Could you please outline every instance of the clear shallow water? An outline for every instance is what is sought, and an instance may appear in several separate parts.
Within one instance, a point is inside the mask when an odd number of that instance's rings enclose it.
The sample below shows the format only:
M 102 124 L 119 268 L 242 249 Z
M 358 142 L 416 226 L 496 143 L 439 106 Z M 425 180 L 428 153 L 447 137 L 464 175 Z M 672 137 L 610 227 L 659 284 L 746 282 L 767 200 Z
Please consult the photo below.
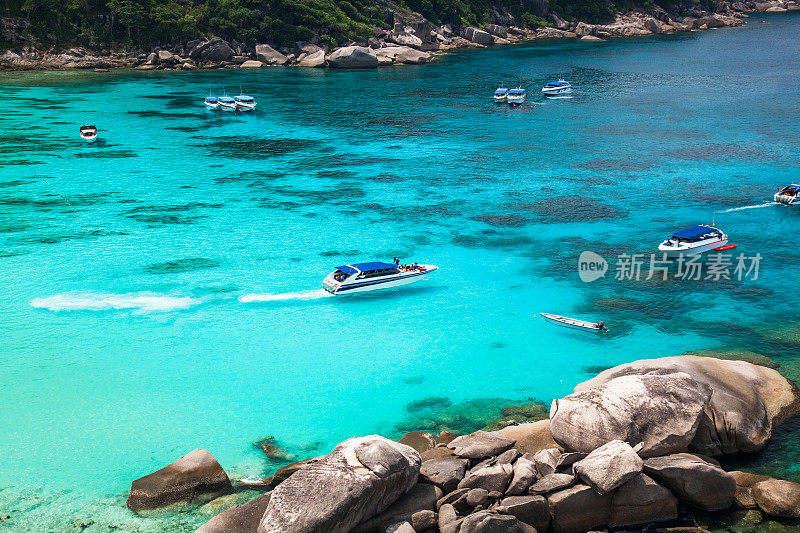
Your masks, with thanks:
M 365 72 L 311 72 L 292 69 L 213 73 L 2 73 L 0 94 L 22 104 L 0 115 L 0 364 L 4 384 L 0 388 L 0 511 L 13 515 L 0 529 L 67 528 L 72 520 L 93 518 L 92 531 L 113 524 L 125 530 L 190 530 L 219 508 L 177 516 L 137 518 L 123 507 L 129 482 L 200 446 L 209 450 L 233 477 L 268 473 L 272 467 L 251 442 L 271 434 L 300 456 L 323 453 L 348 436 L 378 432 L 394 436 L 411 417 L 406 404 L 434 396 L 459 402 L 489 398 L 548 400 L 568 393 L 600 366 L 706 348 L 746 348 L 773 356 L 791 376 L 800 358 L 797 306 L 777 284 L 795 272 L 800 258 L 790 246 L 800 220 L 794 209 L 763 205 L 778 187 L 798 178 L 800 24 L 792 14 L 762 17 L 769 23 L 686 35 L 605 43 L 557 42 L 454 54 L 432 65 Z M 764 255 L 759 281 L 738 283 L 579 282 L 576 257 L 587 248 L 611 258 L 621 252 L 649 252 L 672 229 L 715 219 L 740 250 Z M 319 298 L 320 281 L 335 265 L 394 256 L 441 266 L 429 279 L 402 290 Z M 604 340 L 557 328 L 533 317 L 539 310 L 608 320 L 613 334 Z M 199 104 L 208 91 L 238 92 L 240 86 L 260 102 L 254 116 L 209 113 Z M 521 109 L 489 102 L 494 86 L 523 79 L 531 97 Z M 537 87 L 561 73 L 577 87 L 573 98 L 541 101 Z M 85 147 L 76 131 L 85 121 L 99 125 L 101 141 Z

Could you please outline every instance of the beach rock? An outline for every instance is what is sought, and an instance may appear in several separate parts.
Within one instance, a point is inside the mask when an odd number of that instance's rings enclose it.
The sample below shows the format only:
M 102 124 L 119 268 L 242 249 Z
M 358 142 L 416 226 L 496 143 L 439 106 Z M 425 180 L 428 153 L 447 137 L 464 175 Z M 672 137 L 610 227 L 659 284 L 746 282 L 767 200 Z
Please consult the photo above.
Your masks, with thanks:
M 616 439 L 594 450 L 584 459 L 574 464 L 573 471 L 578 476 L 587 484 L 601 494 L 612 491 L 641 473 L 643 462 L 630 445 Z
M 317 531 L 326 531 L 330 533 L 346 533 L 364 520 L 383 512 L 416 484 L 421 461 L 418 453 L 412 448 L 375 435 L 350 439 L 340 443 L 328 456 L 299 470 L 275 489 L 258 528 L 258 533 L 311 533 Z
M 586 41 L 590 41 L 601 42 L 605 40 L 601 38 L 593 35 L 585 35 L 579 40 Z
M 547 530 L 550 520 L 549 510 L 547 501 L 543 496 L 529 495 L 523 496 L 511 496 L 501 500 L 499 506 L 494 508 L 497 513 L 514 516 L 522 522 L 532 526 L 538 531 L 543 532 Z
M 500 38 L 507 39 L 508 35 L 508 29 L 504 26 L 499 25 L 495 24 L 488 24 L 484 26 L 485 31 L 486 31 L 492 35 Z
M 337 49 L 327 56 L 327 60 L 332 66 L 340 68 L 368 68 L 377 67 L 379 62 L 375 51 L 369 48 L 360 46 L 349 46 Z
M 454 508 L 451 504 L 443 504 L 438 510 L 438 525 L 440 529 L 444 528 L 445 526 L 458 520 L 458 515 Z
M 178 63 L 178 58 L 172 53 L 166 50 L 160 50 L 157 54 L 159 63 L 165 65 L 170 66 Z
M 198 529 L 195 533 L 252 533 L 256 531 L 270 499 L 270 493 L 266 493 L 244 504 L 235 506 L 226 510 L 214 517 Z
M 800 518 L 800 484 L 788 481 L 773 479 L 768 479 L 754 484 L 751 488 L 753 498 L 761 510 L 767 514 L 772 516 L 790 518 Z
M 274 49 L 270 46 L 266 44 L 257 44 L 255 47 L 256 58 L 264 64 L 267 65 L 279 66 L 284 65 L 289 61 L 288 57 Z
M 135 511 L 148 510 L 180 502 L 192 502 L 196 500 L 209 500 L 232 491 L 232 485 L 224 470 L 207 450 L 197 449 L 159 470 L 132 482 L 130 494 L 126 506 Z
M 441 498 L 437 502 L 437 509 L 439 509 L 446 504 L 453 504 L 463 497 L 471 489 L 467 488 L 453 490 L 446 494 Z
M 547 499 L 551 517 L 551 532 L 556 533 L 583 533 L 607 523 L 610 516 L 611 504 L 612 499 L 610 494 L 601 495 L 587 485 L 580 484 L 550 495 Z
M 711 511 L 727 509 L 733 504 L 734 495 L 736 491 L 736 483 L 734 477 L 717 467 L 689 454 L 676 454 L 670 456 L 650 458 L 644 461 L 643 471 L 657 482 L 671 490 L 679 499 L 704 510 Z
M 531 526 L 523 523 L 513 516 L 509 515 L 501 515 L 487 510 L 483 510 L 465 517 L 461 523 L 458 533 L 536 533 L 536 530 Z
M 577 482 L 577 478 L 572 474 L 562 473 L 553 473 L 543 477 L 535 483 L 529 488 L 529 492 L 533 494 L 545 494 L 563 489 L 575 484 Z
M 514 446 L 515 440 L 508 437 L 498 432 L 487 432 L 479 430 L 468 435 L 457 437 L 447 445 L 456 455 L 472 459 L 482 459 L 488 457 L 496 456 Z
M 383 48 L 377 51 L 378 56 L 387 56 L 392 58 L 395 63 L 406 64 L 420 64 L 428 62 L 432 56 L 431 54 L 423 51 L 415 50 L 411 48 L 402 46 L 398 46 L 396 47 L 389 47 Z
M 570 24 L 556 14 L 551 12 L 546 19 L 553 24 L 556 29 L 561 30 L 569 30 Z
M 734 477 L 736 484 L 736 490 L 734 498 L 734 503 L 738 508 L 745 509 L 756 509 L 758 506 L 753 497 L 752 492 L 752 486 L 759 482 L 771 479 L 767 476 L 754 474 L 738 471 L 730 471 L 729 474 Z
M 437 444 L 437 440 L 435 436 L 427 432 L 415 431 L 406 434 L 398 441 L 415 449 L 420 454 L 426 451 L 434 448 Z
M 589 453 L 579 452 L 568 452 L 566 453 L 562 453 L 558 461 L 556 469 L 566 468 L 583 459 L 587 457 Z
M 651 17 L 646 20 L 646 26 L 652 33 L 657 34 L 662 33 L 662 28 L 660 22 Z
M 418 37 L 412 33 L 408 33 L 404 32 L 392 32 L 387 36 L 387 40 L 398 45 L 407 47 L 418 48 L 423 45 L 423 41 Z
M 557 448 L 551 448 L 538 451 L 533 455 L 533 459 L 536 465 L 537 471 L 540 476 L 544 476 L 549 475 L 555 472 L 560 459 L 561 453 Z
M 521 453 L 527 453 L 534 454 L 542 449 L 557 448 L 558 444 L 553 440 L 550 428 L 550 420 L 542 420 L 531 423 L 527 423 L 506 427 L 496 432 L 515 441 L 514 447 Z
M 433 528 L 437 525 L 437 514 L 432 510 L 422 510 L 412 514 L 410 521 L 414 531 L 424 531 Z
M 440 434 L 438 438 L 439 445 L 446 446 L 452 442 L 457 436 L 449 431 L 443 430 Z
M 391 525 L 399 522 L 410 521 L 414 514 L 421 511 L 428 511 L 432 513 L 436 508 L 437 499 L 443 495 L 441 490 L 429 484 L 417 483 L 406 493 L 382 512 L 356 526 L 350 533 L 369 533 L 375 531 L 384 531 Z
M 471 507 L 475 507 L 481 505 L 487 501 L 489 493 L 486 489 L 480 488 L 472 488 L 466 493 L 465 498 L 466 503 Z
M 317 68 L 325 66 L 325 54 L 324 50 L 319 49 L 321 50 L 305 55 L 297 64 L 302 67 Z
M 508 486 L 513 472 L 512 465 L 500 465 L 485 467 L 467 474 L 465 478 L 460 481 L 457 487 L 460 489 L 467 488 L 483 488 L 489 491 L 495 491 L 504 492 Z
M 512 478 L 506 491 L 506 495 L 517 495 L 521 494 L 536 481 L 537 475 L 537 470 L 534 461 L 524 457 L 520 457 L 513 463 L 513 469 Z
M 217 37 L 196 46 L 190 53 L 190 58 L 196 61 L 211 62 L 217 62 L 228 61 L 234 56 L 234 52 L 227 42 Z
M 474 27 L 469 26 L 463 29 L 463 37 L 472 42 L 486 46 L 491 45 L 495 42 L 491 35 L 487 32 Z
M 469 462 L 467 459 L 452 457 L 428 460 L 421 463 L 420 474 L 421 479 L 439 487 L 445 492 L 450 492 L 456 488 L 465 475 Z
M 613 495 L 610 517 L 608 525 L 613 528 L 618 528 L 643 525 L 655 522 L 672 520 L 678 518 L 677 500 L 670 491 L 660 485 L 647 475 L 639 474 L 618 488 Z
M 800 412 L 800 389 L 773 369 L 740 361 L 731 361 L 685 355 L 657 359 L 643 360 L 621 365 L 604 371 L 594 378 L 577 386 L 575 391 L 579 392 L 605 384 L 621 376 L 643 375 L 663 375 L 678 372 L 686 373 L 696 382 L 712 391 L 706 410 L 701 416 L 700 424 L 690 444 L 690 449 L 710 456 L 740 453 L 752 453 L 762 450 L 771 438 L 773 429 L 789 417 Z M 684 419 L 683 409 L 679 409 L 675 414 Z
M 546 27 L 537 30 L 535 37 L 538 39 L 557 39 L 572 38 L 576 38 L 577 36 L 574 32 L 563 30 L 555 28 Z
M 450 457 L 456 457 L 449 448 L 440 445 L 433 449 L 427 451 L 420 454 L 423 462 L 428 460 L 435 459 L 445 458 Z
M 698 383 L 685 373 L 679 372 L 662 375 L 622 375 L 606 381 L 598 380 L 607 370 L 596 378 L 578 386 L 573 394 L 552 403 L 550 426 L 554 439 L 566 449 L 572 451 L 589 452 L 612 440 L 622 440 L 632 445 L 643 444 L 638 454 L 643 457 L 651 457 L 685 450 L 694 438 L 711 391 L 708 387 Z
M 242 63 L 241 62 L 240 68 L 247 69 L 251 69 L 260 68 L 264 65 L 261 61 L 255 60 L 247 60 Z
M 323 48 L 315 44 L 305 41 L 297 41 L 296 44 L 297 51 L 308 54 L 313 54 L 321 51 L 325 52 Z
M 582 37 L 588 35 L 592 35 L 595 31 L 595 27 L 584 22 L 579 22 L 573 30 L 573 31 L 578 37 Z
M 154 52 L 148 55 L 146 60 L 146 64 L 149 65 L 158 65 L 159 63 L 159 55 Z

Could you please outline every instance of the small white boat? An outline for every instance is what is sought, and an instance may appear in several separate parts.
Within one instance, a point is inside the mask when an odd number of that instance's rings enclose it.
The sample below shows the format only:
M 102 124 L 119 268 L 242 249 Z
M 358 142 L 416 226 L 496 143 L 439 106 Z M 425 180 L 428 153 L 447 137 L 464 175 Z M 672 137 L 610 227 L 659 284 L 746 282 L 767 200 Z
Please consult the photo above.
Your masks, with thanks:
M 219 108 L 219 102 L 218 98 L 210 96 L 206 97 L 204 101 L 204 105 L 210 110 L 215 110 Z
M 539 314 L 549 322 L 562 326 L 577 329 L 601 332 L 608 332 L 608 330 L 605 326 L 603 321 L 597 322 L 595 323 L 561 316 L 548 313 L 541 313 Z
M 396 263 L 374 262 L 365 262 L 339 266 L 323 280 L 323 288 L 334 295 L 348 293 L 363 292 L 405 285 L 421 280 L 428 274 L 438 269 L 436 265 L 426 265 L 418 264 L 400 265 Z
M 235 111 L 237 108 L 237 104 L 235 99 L 231 97 L 227 96 L 217 97 L 219 108 L 225 111 Z
M 80 134 L 81 138 L 88 142 L 93 142 L 96 140 L 98 133 L 96 126 L 90 125 L 85 125 L 80 128 Z
M 797 200 L 800 193 L 800 184 L 791 184 L 779 190 L 774 196 L 774 201 L 780 203 L 788 205 L 794 204 Z
M 513 89 L 509 90 L 507 95 L 506 100 L 509 104 L 514 105 L 520 104 L 524 102 L 526 97 L 525 89 L 520 87 Z
M 498 87 L 494 93 L 493 98 L 495 102 L 500 103 L 505 103 L 510 89 L 503 87 Z
M 571 83 L 564 80 L 560 78 L 559 80 L 552 82 L 547 83 L 541 90 L 546 96 L 553 95 L 558 95 L 572 92 L 572 88 Z
M 238 96 L 234 96 L 233 98 L 236 103 L 237 109 L 241 111 L 254 111 L 257 104 L 252 96 L 242 95 Z
M 728 243 L 728 236 L 716 227 L 707 225 L 698 225 L 672 233 L 671 237 L 659 245 L 658 250 L 666 255 L 667 258 L 676 258 L 680 256 L 692 256 L 700 254 L 723 247 Z

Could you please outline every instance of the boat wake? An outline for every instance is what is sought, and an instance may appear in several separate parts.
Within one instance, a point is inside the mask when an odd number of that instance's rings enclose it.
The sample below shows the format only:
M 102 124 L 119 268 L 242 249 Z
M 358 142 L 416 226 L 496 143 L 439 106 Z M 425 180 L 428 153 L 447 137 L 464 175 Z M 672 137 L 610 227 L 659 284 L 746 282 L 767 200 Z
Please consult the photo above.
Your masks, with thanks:
M 30 302 L 33 307 L 57 311 L 66 311 L 87 310 L 94 311 L 131 309 L 142 312 L 163 312 L 189 308 L 202 302 L 202 300 L 190 297 L 170 296 L 147 292 L 120 294 L 81 292 L 59 294 L 43 298 L 35 298 Z
M 755 205 L 745 206 L 727 209 L 719 212 L 724 213 L 733 212 L 745 210 L 752 209 L 767 207 L 774 205 L 779 205 L 774 202 L 766 202 L 764 203 Z
M 317 289 L 315 290 L 309 290 L 277 294 L 267 293 L 252 293 L 240 297 L 239 301 L 243 303 L 254 302 L 285 301 L 300 300 L 314 300 L 334 296 L 332 294 L 323 289 Z

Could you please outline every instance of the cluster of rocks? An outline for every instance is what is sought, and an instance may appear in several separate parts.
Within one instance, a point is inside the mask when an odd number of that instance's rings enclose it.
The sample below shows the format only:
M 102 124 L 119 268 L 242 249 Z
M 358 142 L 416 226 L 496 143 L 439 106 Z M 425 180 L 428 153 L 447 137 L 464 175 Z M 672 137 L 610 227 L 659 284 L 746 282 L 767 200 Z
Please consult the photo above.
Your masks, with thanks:
M 135 68 L 139 70 L 180 70 L 238 68 L 253 69 L 269 66 L 368 68 L 398 64 L 419 64 L 428 62 L 438 53 L 460 48 L 513 44 L 526 40 L 568 38 L 599 41 L 614 37 L 624 37 L 698 30 L 741 25 L 748 12 L 779 12 L 800 9 L 796 0 L 717 2 L 716 12 L 708 12 L 697 7 L 684 13 L 669 13 L 656 5 L 646 12 L 635 11 L 618 15 L 612 24 L 593 25 L 582 22 L 568 22 L 543 7 L 541 12 L 551 26 L 533 30 L 517 26 L 509 13 L 493 13 L 493 19 L 507 24 L 487 24 L 481 28 L 470 26 L 456 27 L 451 24 L 435 26 L 416 13 L 393 12 L 393 25 L 376 30 L 376 36 L 360 43 L 353 42 L 332 50 L 318 42 L 297 42 L 295 46 L 275 48 L 265 43 L 251 47 L 234 40 L 229 42 L 217 37 L 169 47 L 157 47 L 149 52 L 130 55 L 106 50 L 92 53 L 82 48 L 72 48 L 56 53 L 39 51 L 25 42 L 24 31 L 30 24 L 23 19 L 0 19 L 0 29 L 6 40 L 15 46 L 16 51 L 7 50 L 0 54 L 0 70 L 55 69 L 86 69 Z
M 725 472 L 713 456 L 756 452 L 766 446 L 776 425 L 800 412 L 800 389 L 772 369 L 747 363 L 687 355 L 633 362 L 615 367 L 576 387 L 572 395 L 553 401 L 549 419 L 461 436 L 412 432 L 395 442 L 376 435 L 346 440 L 325 456 L 295 463 L 278 471 L 269 484 L 274 489 L 245 504 L 227 509 L 200 528 L 197 533 L 300 533 L 324 532 L 384 533 L 575 532 L 679 525 L 680 509 L 714 512 L 738 508 L 775 517 L 800 518 L 800 484 L 739 471 Z M 198 449 L 169 466 L 133 482 L 128 506 L 139 511 L 177 502 L 211 498 L 232 490 L 228 477 L 208 453 Z M 685 527 L 679 531 L 706 531 Z

